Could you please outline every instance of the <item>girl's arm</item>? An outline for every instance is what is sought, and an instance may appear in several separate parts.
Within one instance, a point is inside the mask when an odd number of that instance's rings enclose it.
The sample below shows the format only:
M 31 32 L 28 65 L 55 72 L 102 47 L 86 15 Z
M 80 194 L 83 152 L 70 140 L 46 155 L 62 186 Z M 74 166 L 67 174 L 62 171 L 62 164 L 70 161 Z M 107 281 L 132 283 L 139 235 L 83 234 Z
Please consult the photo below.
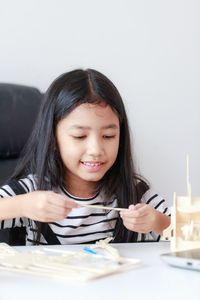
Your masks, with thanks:
M 0 199 L 0 220 L 12 219 L 13 218 L 22 217 L 22 208 L 23 196 L 25 195 L 20 195 L 16 196 L 3 198 Z
M 72 209 L 80 206 L 77 203 L 71 199 L 67 198 L 66 196 L 62 195 L 49 191 L 35 191 L 26 194 L 9 197 L 0 199 L 0 220 L 3 220 L 20 217 L 26 217 L 38 221 L 45 222 L 49 222 L 58 221 L 64 219 Z

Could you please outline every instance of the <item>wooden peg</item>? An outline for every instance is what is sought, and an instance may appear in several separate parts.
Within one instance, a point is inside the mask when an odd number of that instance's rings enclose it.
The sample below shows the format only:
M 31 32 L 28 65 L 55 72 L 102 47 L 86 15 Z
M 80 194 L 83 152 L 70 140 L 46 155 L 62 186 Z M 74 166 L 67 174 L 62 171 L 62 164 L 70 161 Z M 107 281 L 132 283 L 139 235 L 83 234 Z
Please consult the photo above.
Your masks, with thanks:
M 190 203 L 191 206 L 192 202 L 191 189 L 191 185 L 189 179 L 189 155 L 187 155 L 186 160 L 186 171 L 187 185 L 187 189 L 188 199 Z

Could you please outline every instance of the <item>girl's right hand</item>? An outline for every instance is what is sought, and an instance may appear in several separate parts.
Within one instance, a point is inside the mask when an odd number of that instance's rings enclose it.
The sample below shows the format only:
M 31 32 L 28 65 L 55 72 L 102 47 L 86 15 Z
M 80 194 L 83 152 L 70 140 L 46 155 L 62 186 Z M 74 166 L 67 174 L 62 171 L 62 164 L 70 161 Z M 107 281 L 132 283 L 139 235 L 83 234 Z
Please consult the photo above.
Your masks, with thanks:
M 77 208 L 81 206 L 76 202 L 63 195 L 50 191 L 35 191 L 30 193 L 24 194 L 23 200 L 22 204 L 23 216 L 27 217 L 36 221 L 45 222 L 52 222 L 61 220 L 66 218 L 68 214 L 73 208 Z

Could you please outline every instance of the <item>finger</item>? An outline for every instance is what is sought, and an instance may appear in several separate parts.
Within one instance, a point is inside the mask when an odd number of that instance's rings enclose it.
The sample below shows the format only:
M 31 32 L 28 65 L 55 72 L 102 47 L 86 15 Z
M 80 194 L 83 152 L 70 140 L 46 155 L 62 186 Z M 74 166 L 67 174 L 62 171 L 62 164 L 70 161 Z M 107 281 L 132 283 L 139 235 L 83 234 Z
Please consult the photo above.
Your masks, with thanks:
M 136 205 L 130 204 L 132 205 L 129 205 L 128 209 L 132 210 L 136 210 Z
M 137 203 L 135 206 L 136 209 L 139 209 L 147 205 L 144 203 Z
M 145 210 L 144 212 L 140 209 L 144 207 L 145 206 L 147 205 L 143 203 L 139 203 L 135 205 L 132 204 L 129 206 L 127 211 L 124 211 L 120 213 L 120 216 L 135 217 L 135 218 L 140 217 L 145 215 Z
M 65 205 L 67 202 L 67 206 L 70 207 L 80 207 L 80 204 L 74 200 L 65 195 L 58 194 L 61 200 L 64 201 Z
M 68 198 L 69 197 L 67 197 L 60 195 L 56 194 L 58 195 L 55 195 L 59 197 L 54 197 L 50 199 L 50 203 L 56 206 L 59 206 L 65 208 L 79 208 L 80 206 L 80 204 L 79 204 L 73 200 Z
M 82 206 L 80 204 L 75 201 L 70 199 L 71 200 L 68 199 L 66 200 L 65 201 L 65 207 L 68 208 L 72 209 L 73 208 L 79 208 Z
M 146 224 L 144 223 L 143 223 L 139 225 L 138 224 L 136 225 L 137 224 L 133 225 L 132 223 L 128 222 L 124 222 L 124 226 L 128 229 L 132 231 L 139 232 L 139 233 L 143 233 L 147 232 L 145 228 L 146 228 Z
M 149 207 L 150 209 L 149 205 L 143 203 L 139 203 L 135 205 L 134 208 L 135 213 L 135 217 L 139 217 L 146 216 L 149 212 Z M 129 208 L 132 212 L 133 211 L 132 206 L 131 204 L 129 207 Z M 135 212 L 137 211 L 138 213 Z
M 45 214 L 46 218 L 53 218 L 55 222 L 56 221 L 66 219 L 68 215 L 71 211 L 72 210 L 71 208 L 67 209 L 69 208 L 62 209 L 58 211 L 57 208 L 57 207 L 53 209 L 55 210 L 49 209 L 48 212 L 47 210 Z
M 60 221 L 66 218 L 66 216 L 63 216 L 59 214 L 50 214 L 52 213 L 49 214 L 46 216 L 41 217 L 43 218 L 38 218 L 38 221 L 45 222 L 49 222 L 47 223 L 52 222 Z
M 142 204 L 140 207 L 138 204 L 138 208 L 137 211 L 138 211 L 140 216 L 146 216 L 151 213 L 152 207 L 151 206 L 146 204 Z
M 50 213 L 54 213 L 58 215 L 65 216 L 73 209 L 71 208 L 58 206 L 53 204 L 52 204 L 47 208 L 47 212 L 48 214 Z
M 135 218 L 140 217 L 140 214 L 138 210 L 130 208 L 131 209 L 129 209 L 125 211 L 120 211 L 120 216 L 123 218 Z
M 138 210 L 140 208 L 145 206 L 147 204 L 143 203 L 137 203 L 136 205 L 130 204 L 132 205 L 129 205 L 128 209 L 133 210 Z
M 47 213 L 45 214 L 38 215 L 36 216 L 32 216 L 32 218 L 34 221 L 47 222 L 52 222 L 56 221 L 61 220 L 60 216 L 59 216 L 54 213 Z
M 123 220 L 134 225 L 140 225 L 145 223 L 145 219 L 142 217 L 140 218 L 124 218 Z

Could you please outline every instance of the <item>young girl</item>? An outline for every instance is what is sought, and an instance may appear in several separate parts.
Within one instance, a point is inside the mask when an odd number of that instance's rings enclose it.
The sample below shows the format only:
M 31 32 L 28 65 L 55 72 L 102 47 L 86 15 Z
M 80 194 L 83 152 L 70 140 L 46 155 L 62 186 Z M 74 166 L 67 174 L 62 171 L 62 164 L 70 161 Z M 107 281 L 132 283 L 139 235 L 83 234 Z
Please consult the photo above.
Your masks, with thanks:
M 26 226 L 26 244 L 70 244 L 91 243 L 107 237 L 113 237 L 113 242 L 132 242 L 148 240 L 158 240 L 163 230 L 170 224 L 169 212 L 164 200 L 151 190 L 147 184 L 135 173 L 131 150 L 128 122 L 124 106 L 120 94 L 111 81 L 102 74 L 92 69 L 85 70 L 76 70 L 63 74 L 53 82 L 46 94 L 32 135 L 27 145 L 22 159 L 10 181 L 0 189 L 0 229 Z M 100 205 L 123 208 L 127 208 L 127 211 L 119 211 L 84 207 L 80 204 Z

